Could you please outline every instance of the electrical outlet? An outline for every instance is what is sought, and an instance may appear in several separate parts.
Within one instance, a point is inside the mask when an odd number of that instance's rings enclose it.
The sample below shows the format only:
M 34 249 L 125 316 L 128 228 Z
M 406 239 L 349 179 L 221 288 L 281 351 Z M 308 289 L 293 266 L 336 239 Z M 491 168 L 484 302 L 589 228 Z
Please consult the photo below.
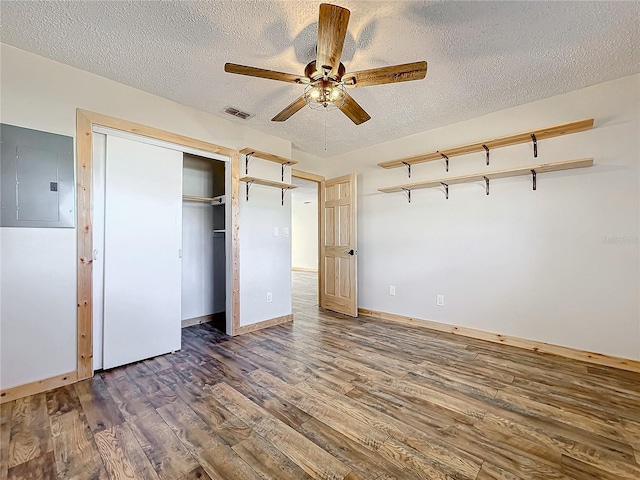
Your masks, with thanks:
M 266 301 L 267 303 L 271 303 L 272 301 L 272 292 L 267 292 L 266 297 Z
M 283 229 L 283 233 L 284 237 L 289 237 L 289 229 L 288 227 L 284 227 Z
M 396 287 L 394 285 L 390 285 L 389 288 L 389 295 L 394 296 L 396 295 Z
M 444 295 L 437 295 L 436 298 L 436 305 L 444 307 L 445 303 L 445 299 Z
M 279 235 L 279 230 L 277 226 L 274 226 L 273 229 L 273 235 L 274 237 L 278 237 Z

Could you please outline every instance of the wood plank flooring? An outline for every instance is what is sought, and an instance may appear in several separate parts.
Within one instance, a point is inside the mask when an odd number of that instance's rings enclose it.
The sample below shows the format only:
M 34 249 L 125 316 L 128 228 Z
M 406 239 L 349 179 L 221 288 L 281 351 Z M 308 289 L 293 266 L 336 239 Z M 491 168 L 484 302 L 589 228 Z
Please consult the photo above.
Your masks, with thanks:
M 640 375 L 419 328 L 384 323 L 365 317 L 353 319 L 317 309 L 315 274 L 299 272 L 294 273 L 294 322 L 231 339 L 205 324 L 183 329 L 183 351 L 97 374 L 93 379 L 2 405 L 0 413 L 0 479 L 145 479 L 161 480 L 226 479 L 514 479 L 640 479 Z

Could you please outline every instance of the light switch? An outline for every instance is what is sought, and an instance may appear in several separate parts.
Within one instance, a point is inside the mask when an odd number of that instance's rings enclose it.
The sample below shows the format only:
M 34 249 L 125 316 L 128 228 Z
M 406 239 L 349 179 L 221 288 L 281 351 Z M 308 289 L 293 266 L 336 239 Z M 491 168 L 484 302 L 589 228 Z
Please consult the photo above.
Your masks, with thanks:
M 283 230 L 283 234 L 285 237 L 289 237 L 289 229 L 288 227 L 284 227 Z

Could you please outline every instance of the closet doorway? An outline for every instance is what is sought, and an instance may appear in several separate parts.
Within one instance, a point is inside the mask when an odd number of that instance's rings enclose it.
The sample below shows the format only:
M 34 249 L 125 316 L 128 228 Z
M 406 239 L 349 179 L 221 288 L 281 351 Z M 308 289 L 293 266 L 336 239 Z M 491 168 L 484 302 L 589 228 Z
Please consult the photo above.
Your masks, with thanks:
M 93 236 L 92 306 L 94 369 L 108 369 L 181 349 L 181 327 L 212 321 L 220 331 L 226 331 L 227 291 L 227 246 L 225 231 L 228 217 L 225 193 L 231 177 L 229 158 L 198 151 L 184 152 L 182 146 L 107 128 L 93 127 Z
M 193 325 L 210 322 L 220 331 L 226 333 L 226 321 L 225 316 L 226 304 L 225 205 L 225 162 L 185 153 L 183 157 L 182 252 L 182 285 L 181 324 L 183 328 Z
M 291 191 L 292 225 L 291 235 L 292 249 L 292 295 L 294 311 L 301 311 L 309 307 L 317 308 L 319 304 L 319 279 L 320 275 L 319 246 L 321 224 L 320 193 L 321 183 L 325 179 L 321 176 L 293 169 L 291 182 L 298 187 Z

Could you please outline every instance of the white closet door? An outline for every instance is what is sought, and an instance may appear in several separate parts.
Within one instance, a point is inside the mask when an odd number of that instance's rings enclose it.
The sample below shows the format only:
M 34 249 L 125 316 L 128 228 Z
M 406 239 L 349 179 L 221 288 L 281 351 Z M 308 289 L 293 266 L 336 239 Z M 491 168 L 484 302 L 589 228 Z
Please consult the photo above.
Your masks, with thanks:
M 181 348 L 181 261 L 180 256 L 182 227 L 182 153 L 164 148 L 107 135 L 105 210 L 104 295 L 104 333 L 103 368 L 110 368 L 177 350 Z

